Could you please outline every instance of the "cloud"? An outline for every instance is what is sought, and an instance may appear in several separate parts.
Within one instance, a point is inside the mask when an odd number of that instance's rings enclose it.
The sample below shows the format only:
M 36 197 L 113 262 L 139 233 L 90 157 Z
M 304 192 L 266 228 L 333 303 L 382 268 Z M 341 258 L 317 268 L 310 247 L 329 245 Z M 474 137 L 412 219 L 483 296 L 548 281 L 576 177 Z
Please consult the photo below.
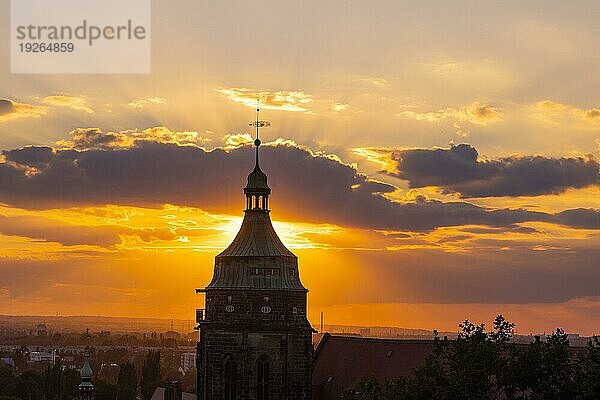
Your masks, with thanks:
M 468 144 L 460 144 L 445 148 L 396 150 L 392 149 L 359 149 L 354 151 L 383 164 L 388 174 L 407 180 L 411 188 L 417 188 L 431 186 L 440 187 L 446 193 L 457 193 L 464 198 L 479 197 L 532 196 L 561 193 L 570 188 L 581 188 L 600 183 L 598 162 L 590 157 L 573 157 L 551 158 L 540 156 L 523 156 L 517 155 L 489 160 L 481 160 L 476 149 Z
M 52 95 L 44 98 L 43 103 L 48 105 L 62 107 L 67 107 L 74 110 L 79 111 L 83 111 L 89 114 L 93 114 L 95 112 L 88 105 L 86 98 L 78 96 L 62 95 Z
M 223 88 L 216 90 L 220 93 L 223 94 L 233 101 L 242 104 L 246 106 L 255 108 L 257 104 L 257 99 L 260 99 L 261 108 L 268 109 L 289 111 L 298 112 L 310 112 L 308 106 L 313 100 L 312 96 L 304 93 L 303 91 L 262 91 L 244 88 Z
M 90 149 L 77 148 L 57 149 L 46 147 L 30 147 L 2 152 L 6 162 L 0 164 L 0 202 L 23 208 L 39 209 L 75 206 L 112 204 L 157 207 L 165 203 L 197 207 L 210 212 L 238 213 L 243 204 L 241 189 L 245 183 L 245 177 L 252 167 L 254 149 L 249 146 L 238 147 L 227 151 L 221 148 L 208 151 L 198 147 L 144 140 L 137 141 L 130 147 L 107 145 L 114 137 L 104 140 L 101 133 L 95 131 Z M 371 180 L 352 166 L 340 162 L 338 158 L 312 152 L 308 149 L 280 139 L 277 143 L 262 147 L 262 166 L 269 176 L 269 183 L 273 190 L 272 206 L 288 219 L 310 222 L 338 224 L 344 226 L 397 231 L 426 231 L 445 226 L 484 225 L 499 227 L 513 227 L 519 223 L 530 221 L 553 221 L 554 215 L 517 209 L 490 209 L 464 202 L 444 202 L 420 196 L 411 201 L 401 203 L 386 198 L 383 194 L 397 190 L 392 185 Z M 32 168 L 37 168 L 35 173 L 27 173 Z
M 408 110 L 400 113 L 399 115 L 405 117 L 421 121 L 436 122 L 446 119 L 453 119 L 460 122 L 468 122 L 480 125 L 486 125 L 501 121 L 502 117 L 502 114 L 499 109 L 490 105 L 482 104 L 476 101 L 469 106 L 457 109 L 453 108 L 448 108 L 432 112 L 417 112 Z
M 141 99 L 128 103 L 128 106 L 139 109 L 154 105 L 161 105 L 166 104 L 167 100 L 163 98 L 159 97 L 152 97 L 145 99 Z
M 14 236 L 27 237 L 35 240 L 60 243 L 66 246 L 85 245 L 95 245 L 103 247 L 107 247 L 115 245 L 120 242 L 118 231 L 113 228 L 97 226 L 92 228 L 80 226 L 70 226 L 51 220 L 43 218 L 27 216 L 11 217 L 4 216 L 0 214 L 0 234 L 8 236 Z
M 583 113 L 583 117 L 587 120 L 591 122 L 597 123 L 600 122 L 600 108 L 590 108 L 592 109 L 584 110 Z
M 38 169 L 46 168 L 55 156 L 55 150 L 50 147 L 45 147 L 25 146 L 20 149 L 19 152 L 13 152 L 11 155 L 7 157 L 7 160 L 16 164 L 33 168 Z
M 337 112 L 341 112 L 347 109 L 349 106 L 348 104 L 336 103 L 335 103 L 332 108 L 333 111 Z
M 59 141 L 57 144 L 62 147 L 84 150 L 85 149 L 97 149 L 128 148 L 134 146 L 139 142 L 145 142 L 168 143 L 183 145 L 197 144 L 203 142 L 210 141 L 210 139 L 201 137 L 197 132 L 183 131 L 184 132 L 172 131 L 165 127 L 154 127 L 140 131 L 132 130 L 116 132 L 104 132 L 98 128 L 78 128 L 70 132 L 71 139 Z
M 435 122 L 439 122 L 443 120 L 449 119 L 454 121 L 453 125 L 458 135 L 462 137 L 466 136 L 470 133 L 463 128 L 465 124 L 472 124 L 484 126 L 496 123 L 502 120 L 502 112 L 496 107 L 475 101 L 471 105 L 460 108 L 448 108 L 436 111 L 424 112 L 419 112 L 411 110 L 402 111 L 398 115 L 402 117 L 414 119 L 418 121 Z
M 182 233 L 193 236 L 196 232 L 184 229 L 146 227 L 136 228 L 117 225 L 93 225 L 93 226 L 69 224 L 57 219 L 47 218 L 39 216 L 7 216 L 0 214 L 0 234 L 7 236 L 16 236 L 29 238 L 38 241 L 59 243 L 65 246 L 96 246 L 106 248 L 114 248 L 123 241 L 123 236 L 132 237 L 141 242 L 151 242 L 160 240 L 167 241 L 173 241 L 178 239 Z
M 555 222 L 568 226 L 586 229 L 596 229 L 600 224 L 600 210 L 587 209 L 583 208 L 579 208 L 577 209 L 566 210 L 557 214 L 555 218 Z
M 0 122 L 6 121 L 19 118 L 38 118 L 47 114 L 48 112 L 46 107 L 16 102 L 12 100 L 6 99 L 0 99 Z
M 246 133 L 242 133 L 238 134 L 229 134 L 224 137 L 225 148 L 236 148 L 240 146 L 254 143 L 254 138 L 250 134 Z
M 534 116 L 543 121 L 551 123 L 560 118 L 570 117 L 590 123 L 595 124 L 600 124 L 600 108 L 593 107 L 588 109 L 584 109 L 551 100 L 544 100 L 538 102 L 533 105 L 534 111 Z
M 390 87 L 391 85 L 386 79 L 374 77 L 367 77 L 363 78 L 359 78 L 355 80 L 357 82 L 366 84 L 374 86 L 379 88 L 383 88 Z
M 538 251 L 528 248 L 521 248 L 499 251 L 495 248 L 469 253 L 443 253 L 435 249 L 422 249 L 417 252 L 396 252 L 392 251 L 358 252 L 352 255 L 354 263 L 361 267 L 361 274 L 368 278 L 369 286 L 378 290 L 364 290 L 354 296 L 353 301 L 360 303 L 378 303 L 395 302 L 513 304 L 561 302 L 584 296 L 600 296 L 600 287 L 596 284 L 600 276 L 597 262 L 600 252 L 596 247 L 576 250 L 554 250 Z
M 502 118 L 502 114 L 497 108 L 490 105 L 485 105 L 478 102 L 474 102 L 468 107 L 464 111 L 466 115 L 466 120 L 472 123 L 483 125 L 494 123 L 500 121 Z

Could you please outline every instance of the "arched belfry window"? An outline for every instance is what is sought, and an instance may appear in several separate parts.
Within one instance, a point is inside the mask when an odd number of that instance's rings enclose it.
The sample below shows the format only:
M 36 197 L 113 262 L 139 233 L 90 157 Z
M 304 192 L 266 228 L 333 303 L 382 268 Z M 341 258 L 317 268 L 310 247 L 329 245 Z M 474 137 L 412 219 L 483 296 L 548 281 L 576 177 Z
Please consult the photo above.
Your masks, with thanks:
M 237 366 L 235 362 L 230 355 L 225 358 L 223 365 L 223 400 L 237 400 Z
M 270 367 L 268 359 L 264 356 L 261 356 L 257 362 L 257 400 L 270 400 Z

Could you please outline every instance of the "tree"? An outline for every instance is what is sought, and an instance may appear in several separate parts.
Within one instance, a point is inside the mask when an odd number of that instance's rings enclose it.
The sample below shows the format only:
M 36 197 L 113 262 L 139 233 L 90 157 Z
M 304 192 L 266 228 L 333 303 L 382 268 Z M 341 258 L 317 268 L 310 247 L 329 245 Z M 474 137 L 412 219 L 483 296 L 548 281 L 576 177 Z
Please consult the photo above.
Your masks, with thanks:
M 137 390 L 137 375 L 135 365 L 132 361 L 127 361 L 127 362 L 120 364 L 120 366 L 117 384 L 119 393 L 118 398 L 121 400 L 132 400 L 136 398 Z
M 7 396 L 14 390 L 15 382 L 15 377 L 13 372 L 11 369 L 0 366 L 0 396 L 4 395 Z
M 570 346 L 568 337 L 562 329 L 558 329 L 544 340 L 537 336 L 531 344 L 518 347 L 511 341 L 515 325 L 498 316 L 495 320 L 492 331 L 486 332 L 484 325 L 475 325 L 467 320 L 459 325 L 461 329 L 456 340 L 441 339 L 435 334 L 432 352 L 421 365 L 414 369 L 412 376 L 381 383 L 372 378 L 362 382 L 357 390 L 346 393 L 344 399 L 363 400 L 424 400 L 428 399 L 447 400 L 464 399 L 549 400 L 568 399 L 585 400 L 600 399 L 600 340 L 594 338 L 590 343 L 587 350 L 576 356 Z
M 62 370 L 60 364 L 56 363 L 47 368 L 44 375 L 44 387 L 46 398 L 49 400 L 57 400 L 61 399 L 65 391 L 64 382 L 62 374 Z
M 462 328 L 456 340 L 441 339 L 436 335 L 434 339 L 433 351 L 423 364 L 415 369 L 413 377 L 407 381 L 406 396 L 417 399 L 433 398 L 440 399 L 487 399 L 492 400 L 506 397 L 510 389 L 510 375 L 512 364 L 514 360 L 514 346 L 511 341 L 515 325 L 507 321 L 500 315 L 494 320 L 494 328 L 490 333 L 486 332 L 484 324 L 475 325 L 467 320 L 458 326 Z
M 575 398 L 574 375 L 573 363 L 569 348 L 569 342 L 566 334 L 560 329 L 558 329 L 544 341 L 537 335 L 534 340 L 527 348 L 521 351 L 513 369 L 513 380 L 515 389 L 514 398 L 519 399 L 554 399 Z
M 104 380 L 100 378 L 96 378 L 94 381 L 95 400 L 112 400 L 119 399 L 118 394 L 118 389 L 117 385 L 109 383 Z
M 143 400 L 150 400 L 154 392 L 160 383 L 161 378 L 160 361 L 160 350 L 150 350 L 147 354 L 142 367 L 142 375 L 140 384 L 142 397 Z
M 16 380 L 16 387 L 17 389 L 14 395 L 22 399 L 40 399 L 44 397 L 43 378 L 40 373 L 34 370 L 27 370 L 19 375 Z
M 577 386 L 579 389 L 579 395 L 578 399 L 583 400 L 591 400 L 600 398 L 600 339 L 597 337 L 593 337 L 590 341 L 586 352 L 580 355 L 577 363 L 576 378 Z

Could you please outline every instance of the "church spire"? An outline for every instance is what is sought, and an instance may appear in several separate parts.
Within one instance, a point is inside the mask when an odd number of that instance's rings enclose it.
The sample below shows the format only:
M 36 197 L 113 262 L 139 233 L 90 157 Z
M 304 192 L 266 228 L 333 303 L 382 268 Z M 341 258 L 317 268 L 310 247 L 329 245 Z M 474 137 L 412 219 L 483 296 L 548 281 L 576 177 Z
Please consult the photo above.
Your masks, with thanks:
M 256 136 L 254 141 L 255 151 L 255 166 L 253 171 L 248 176 L 248 181 L 244 191 L 246 198 L 246 211 L 253 210 L 257 210 L 268 211 L 268 197 L 271 191 L 267 183 L 267 175 L 260 169 L 259 160 L 259 149 L 261 142 L 259 135 L 259 128 L 270 127 L 270 122 L 261 120 L 259 121 L 260 103 L 257 99 L 256 120 L 248 125 L 256 127 Z
M 81 382 L 78 388 L 79 394 L 79 400 L 93 400 L 94 396 L 94 386 L 91 381 L 92 380 L 93 372 L 89 363 L 89 353 L 87 348 L 84 354 L 84 364 L 81 370 L 80 369 Z

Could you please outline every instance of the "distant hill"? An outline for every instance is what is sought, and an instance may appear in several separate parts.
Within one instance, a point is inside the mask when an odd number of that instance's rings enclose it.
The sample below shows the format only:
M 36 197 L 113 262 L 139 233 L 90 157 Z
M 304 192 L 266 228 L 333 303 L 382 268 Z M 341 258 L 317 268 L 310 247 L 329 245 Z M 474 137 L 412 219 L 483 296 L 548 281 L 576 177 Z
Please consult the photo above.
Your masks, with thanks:
M 188 332 L 192 331 L 195 325 L 193 320 L 176 320 L 152 318 L 113 317 L 99 316 L 16 316 L 0 315 L 0 327 L 8 327 L 14 329 L 34 329 L 39 324 L 44 323 L 49 331 L 70 332 L 82 332 L 89 328 L 92 332 L 105 331 L 109 331 L 117 333 L 138 332 L 163 332 L 171 330 L 171 323 L 173 323 L 172 330 L 180 332 Z

